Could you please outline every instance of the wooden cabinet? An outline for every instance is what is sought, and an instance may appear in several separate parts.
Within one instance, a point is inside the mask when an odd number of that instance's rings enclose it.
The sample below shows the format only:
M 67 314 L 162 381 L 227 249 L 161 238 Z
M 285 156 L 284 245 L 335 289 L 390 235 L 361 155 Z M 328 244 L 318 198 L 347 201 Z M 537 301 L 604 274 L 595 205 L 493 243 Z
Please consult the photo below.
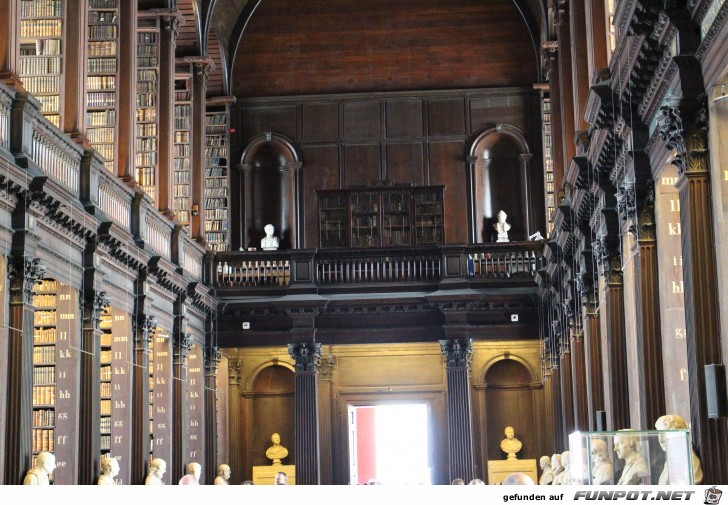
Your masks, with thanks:
M 319 206 L 319 247 L 324 248 L 355 248 L 405 246 L 442 243 L 444 239 L 443 222 L 443 186 L 429 186 L 427 187 L 402 187 L 368 188 L 341 190 L 323 190 L 318 192 Z

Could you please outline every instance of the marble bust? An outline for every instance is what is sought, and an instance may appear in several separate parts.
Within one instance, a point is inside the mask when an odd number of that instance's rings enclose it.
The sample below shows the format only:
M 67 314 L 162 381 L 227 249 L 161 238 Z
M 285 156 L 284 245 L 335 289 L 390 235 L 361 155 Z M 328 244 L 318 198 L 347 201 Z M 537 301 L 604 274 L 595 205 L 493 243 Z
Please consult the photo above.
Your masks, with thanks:
M 274 444 L 266 450 L 266 457 L 272 460 L 272 465 L 281 465 L 281 460 L 288 456 L 288 450 L 280 444 L 280 435 L 277 433 L 273 433 L 271 437 L 271 442 Z
M 671 430 L 689 429 L 685 420 L 679 415 L 672 414 L 662 416 L 655 422 L 655 428 L 662 431 Z M 703 480 L 703 474 L 700 460 L 694 450 L 692 452 L 692 463 L 694 484 L 697 485 L 701 484 Z M 658 485 L 679 484 L 683 484 L 683 482 L 672 482 L 669 476 L 667 462 L 666 461 L 658 481 Z M 659 437 L 659 442 L 663 451 L 667 451 L 667 444 L 665 436 L 661 434 Z
M 561 454 L 557 453 L 552 455 L 551 460 L 551 466 L 553 477 L 552 485 L 561 485 L 563 478 L 563 471 L 564 469 L 561 463 Z
M 166 470 L 166 462 L 160 458 L 156 458 L 151 461 L 148 475 L 145 480 L 145 485 L 164 485 L 162 478 Z
M 520 451 L 522 447 L 522 443 L 514 437 L 515 432 L 513 427 L 507 426 L 504 431 L 506 438 L 501 441 L 500 446 L 501 450 L 507 454 L 507 459 L 517 459 L 516 453 Z
M 547 455 L 540 457 L 539 464 L 542 471 L 542 474 L 539 480 L 539 485 L 548 485 L 552 484 L 554 477 L 553 472 L 551 468 L 551 458 Z
M 266 236 L 261 239 L 261 249 L 265 251 L 276 250 L 279 248 L 279 242 L 278 238 L 273 235 L 275 230 L 274 226 L 271 224 L 267 224 L 264 229 Z
M 214 485 L 228 485 L 231 474 L 231 471 L 229 466 L 225 464 L 221 464 L 218 468 L 217 476 L 214 481 Z
M 114 477 L 118 475 L 120 468 L 119 464 L 116 458 L 111 457 L 107 457 L 102 460 L 101 465 L 102 474 L 99 478 L 97 484 L 100 485 L 115 485 Z
M 493 226 L 497 233 L 497 242 L 509 242 L 508 232 L 512 226 L 506 222 L 507 218 L 507 214 L 502 210 L 500 210 L 497 215 L 497 222 Z
M 49 479 L 55 469 L 56 465 L 55 456 L 49 452 L 42 452 L 37 456 L 36 467 L 28 471 L 23 481 L 23 485 L 49 485 Z
M 614 478 L 614 473 L 612 464 L 609 457 L 607 445 L 605 441 L 599 439 L 591 440 L 591 457 L 592 465 L 591 484 L 598 485 L 613 484 Z
M 617 485 L 642 485 L 644 479 L 649 477 L 649 468 L 644 457 L 637 449 L 638 437 L 634 435 L 625 434 L 615 435 L 614 444 L 614 449 L 619 459 L 624 460 L 624 467 L 620 478 Z
M 199 485 L 199 481 L 201 474 L 201 464 L 194 462 L 187 464 L 187 474 L 182 477 L 179 482 L 180 485 Z

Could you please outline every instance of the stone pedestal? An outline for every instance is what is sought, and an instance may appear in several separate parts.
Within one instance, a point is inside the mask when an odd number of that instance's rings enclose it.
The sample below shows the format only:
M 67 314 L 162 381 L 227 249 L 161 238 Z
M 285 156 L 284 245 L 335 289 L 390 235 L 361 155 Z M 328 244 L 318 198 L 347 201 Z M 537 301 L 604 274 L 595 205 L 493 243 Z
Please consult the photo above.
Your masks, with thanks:
M 261 466 L 253 466 L 253 483 L 256 485 L 273 485 L 275 475 L 279 472 L 284 472 L 287 476 L 287 481 L 288 485 L 295 485 L 295 465 L 285 465 L 277 464 L 279 465 Z
M 526 459 L 522 460 L 516 459 L 511 459 L 507 460 L 488 461 L 488 485 L 501 484 L 504 479 L 509 475 L 516 472 L 520 472 L 529 476 L 536 482 L 538 482 L 537 463 L 536 459 Z

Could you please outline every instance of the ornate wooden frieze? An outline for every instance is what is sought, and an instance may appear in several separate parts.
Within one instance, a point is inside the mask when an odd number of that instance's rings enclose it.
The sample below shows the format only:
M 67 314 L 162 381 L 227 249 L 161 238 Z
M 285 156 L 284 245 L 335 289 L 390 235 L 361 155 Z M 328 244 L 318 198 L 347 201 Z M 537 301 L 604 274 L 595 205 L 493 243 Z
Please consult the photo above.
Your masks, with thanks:
M 180 26 L 184 25 L 185 21 L 184 17 L 178 9 L 174 8 L 156 8 L 138 12 L 139 17 L 159 17 L 165 30 L 172 32 L 174 38 L 178 37 Z
M 288 347 L 289 354 L 293 360 L 294 358 L 296 372 L 310 372 L 315 371 L 319 363 L 322 351 L 320 343 L 300 343 L 298 344 L 289 344 Z
M 630 184 L 621 184 L 616 193 L 617 205 L 617 211 L 622 221 L 630 221 L 635 224 L 636 220 L 636 211 L 635 192 L 634 187 Z
M 707 108 L 704 95 L 698 99 L 698 104 L 692 124 L 687 124 L 692 111 L 677 100 L 673 100 L 668 104 L 661 107 L 661 114 L 658 118 L 658 130 L 666 148 L 675 152 L 673 163 L 677 168 L 680 175 L 686 172 L 706 172 L 710 169 L 708 164 L 707 121 Z
M 473 354 L 472 339 L 467 338 L 465 339 L 460 339 L 440 340 L 440 347 L 441 351 L 444 356 L 445 363 L 448 368 L 461 368 L 469 366 Z
M 47 266 L 38 258 L 32 258 L 27 256 L 20 259 L 20 264 L 17 264 L 11 257 L 8 263 L 8 276 L 10 287 L 11 299 L 11 303 L 20 303 L 33 304 L 33 289 L 36 284 L 45 277 Z

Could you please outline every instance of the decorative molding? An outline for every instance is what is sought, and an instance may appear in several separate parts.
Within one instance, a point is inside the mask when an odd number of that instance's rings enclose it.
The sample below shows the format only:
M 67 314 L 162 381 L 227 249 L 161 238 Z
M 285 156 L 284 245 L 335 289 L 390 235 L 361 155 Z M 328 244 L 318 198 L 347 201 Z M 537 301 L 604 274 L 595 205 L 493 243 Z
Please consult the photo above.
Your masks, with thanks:
M 45 277 L 47 266 L 38 258 L 22 257 L 22 267 L 18 268 L 11 256 L 7 264 L 11 296 L 11 303 L 18 303 L 20 302 L 31 305 L 33 304 L 34 286 Z
M 473 351 L 473 347 L 472 346 L 473 340 L 468 338 L 469 339 L 459 339 L 441 340 L 439 341 L 442 354 L 444 355 L 447 368 L 461 368 L 468 367 L 472 359 Z
M 295 368 L 296 372 L 314 372 L 319 364 L 322 351 L 320 343 L 300 343 L 298 344 L 289 344 L 288 347 L 289 354 L 295 362 Z
M 98 330 L 101 316 L 104 310 L 108 308 L 111 302 L 109 294 L 104 291 L 96 291 L 93 295 L 93 297 L 88 300 L 85 309 L 86 314 L 89 316 L 90 327 L 95 330 Z
M 685 170 L 685 161 L 687 149 L 684 134 L 683 120 L 680 107 L 676 105 L 665 105 L 660 108 L 660 116 L 657 117 L 657 129 L 662 139 L 666 144 L 665 147 L 669 150 L 675 150 L 675 156 L 672 162 L 678 169 L 679 174 L 682 175 Z

